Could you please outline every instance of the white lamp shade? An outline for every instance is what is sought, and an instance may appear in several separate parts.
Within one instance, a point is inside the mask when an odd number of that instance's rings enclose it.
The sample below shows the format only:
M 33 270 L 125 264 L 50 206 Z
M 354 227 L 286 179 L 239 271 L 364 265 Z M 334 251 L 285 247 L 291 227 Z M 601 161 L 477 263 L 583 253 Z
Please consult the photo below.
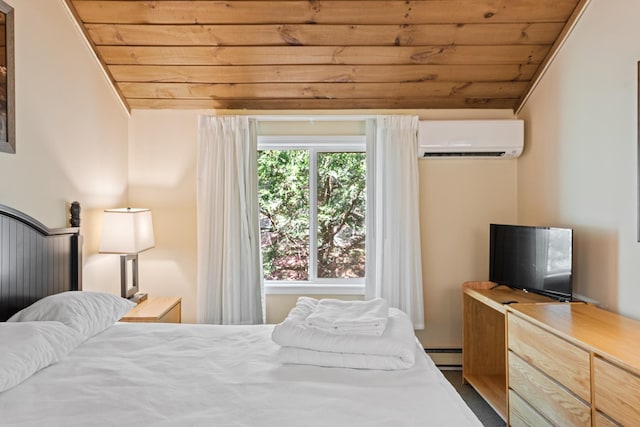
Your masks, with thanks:
M 104 211 L 103 220 L 103 226 L 99 251 L 101 253 L 135 254 L 151 248 L 155 245 L 153 230 L 151 210 L 145 209 L 121 208 L 123 209 L 112 209 Z

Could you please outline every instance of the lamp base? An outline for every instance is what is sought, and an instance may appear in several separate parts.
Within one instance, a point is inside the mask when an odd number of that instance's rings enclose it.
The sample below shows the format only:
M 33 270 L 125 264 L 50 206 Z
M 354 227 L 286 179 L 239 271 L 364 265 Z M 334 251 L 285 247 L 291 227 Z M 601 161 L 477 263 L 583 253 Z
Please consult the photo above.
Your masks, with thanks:
M 142 293 L 140 292 L 136 293 L 128 299 L 137 304 L 139 304 L 145 300 L 147 299 L 147 293 Z

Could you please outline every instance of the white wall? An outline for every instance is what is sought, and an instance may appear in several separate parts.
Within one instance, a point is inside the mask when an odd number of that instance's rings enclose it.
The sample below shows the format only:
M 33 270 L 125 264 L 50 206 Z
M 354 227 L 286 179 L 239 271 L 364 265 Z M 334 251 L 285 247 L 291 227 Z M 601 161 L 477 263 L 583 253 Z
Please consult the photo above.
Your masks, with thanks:
M 129 202 L 131 206 L 150 208 L 152 212 L 156 247 L 140 254 L 139 271 L 140 290 L 154 296 L 182 296 L 182 322 L 196 323 L 196 280 L 197 274 L 196 189 L 197 127 L 198 111 L 154 111 L 134 110 L 131 117 L 130 138 Z
M 119 293 L 119 288 L 112 285 L 111 274 L 117 275 L 117 260 L 94 255 L 97 250 L 101 209 L 127 201 L 127 137 L 128 117 L 81 34 L 76 28 L 62 0 L 6 0 L 15 10 L 16 124 L 17 154 L 0 153 L 0 169 L 1 173 L 0 202 L 27 213 L 52 228 L 67 226 L 68 203 L 77 199 L 82 205 L 85 264 L 84 277 L 85 289 Z
M 638 89 L 637 62 L 640 58 L 640 2 L 624 0 L 592 0 L 564 46 L 519 115 L 526 123 L 526 150 L 518 165 L 518 213 L 520 223 L 574 227 L 575 292 L 597 301 L 604 307 L 640 319 L 640 261 L 640 245 L 637 241 L 637 163 Z
M 423 253 L 424 299 L 427 327 L 417 335 L 424 345 L 431 348 L 446 347 L 461 347 L 461 283 L 467 280 L 488 279 L 488 223 L 493 222 L 515 222 L 517 217 L 516 206 L 517 160 L 432 159 L 420 162 L 421 220 L 421 238 Z M 198 111 L 148 111 L 134 110 L 131 117 L 130 132 L 130 174 L 129 200 L 132 206 L 152 208 L 156 235 L 156 247 L 140 255 L 140 278 L 142 290 L 152 295 L 175 295 L 183 297 L 183 320 L 191 323 L 196 321 L 196 193 L 197 121 Z M 513 118 L 512 112 L 503 110 L 479 111 L 414 110 L 395 113 L 417 114 L 424 119 L 450 119 Z M 296 297 L 288 295 L 268 295 L 266 311 L 268 322 L 280 322 L 295 303 Z M 370 111 L 350 111 L 345 114 L 376 114 Z M 252 114 L 248 112 L 223 111 L 218 114 Z M 293 112 L 279 112 L 285 116 Z
M 420 160 L 421 222 L 421 236 L 425 322 L 425 330 L 415 333 L 426 348 L 460 348 L 462 343 L 462 283 L 471 280 L 488 280 L 489 248 L 489 223 L 517 223 L 516 199 L 517 191 L 517 160 L 444 159 Z

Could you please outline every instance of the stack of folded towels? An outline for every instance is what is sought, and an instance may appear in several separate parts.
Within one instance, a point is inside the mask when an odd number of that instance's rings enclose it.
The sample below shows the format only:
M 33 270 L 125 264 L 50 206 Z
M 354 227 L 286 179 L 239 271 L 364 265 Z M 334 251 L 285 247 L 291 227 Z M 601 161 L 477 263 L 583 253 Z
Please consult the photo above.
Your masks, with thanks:
M 318 300 L 310 297 L 300 297 L 284 322 L 275 326 L 271 339 L 280 346 L 279 355 L 284 363 L 289 363 L 336 367 L 389 370 L 410 368 L 415 363 L 415 353 L 418 348 L 411 321 L 405 313 L 395 308 L 389 308 L 387 302 L 380 298 L 367 301 L 345 301 L 333 299 Z

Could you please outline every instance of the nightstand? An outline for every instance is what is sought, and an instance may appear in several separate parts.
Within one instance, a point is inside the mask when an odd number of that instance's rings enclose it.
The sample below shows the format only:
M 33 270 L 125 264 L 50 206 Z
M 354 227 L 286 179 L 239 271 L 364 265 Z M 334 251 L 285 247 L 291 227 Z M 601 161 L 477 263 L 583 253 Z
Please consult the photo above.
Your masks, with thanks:
M 181 298 L 177 297 L 149 297 L 140 303 L 124 316 L 120 321 L 127 322 L 144 322 L 167 323 L 181 323 Z

